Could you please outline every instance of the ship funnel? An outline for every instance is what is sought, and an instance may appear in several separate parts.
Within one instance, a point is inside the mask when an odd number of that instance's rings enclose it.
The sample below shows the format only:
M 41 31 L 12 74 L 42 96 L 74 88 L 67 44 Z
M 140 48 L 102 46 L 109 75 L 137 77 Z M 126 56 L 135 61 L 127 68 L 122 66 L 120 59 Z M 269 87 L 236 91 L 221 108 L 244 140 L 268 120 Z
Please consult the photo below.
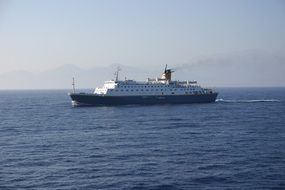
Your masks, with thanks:
M 171 81 L 171 73 L 174 72 L 173 70 L 169 69 L 167 69 L 167 63 L 164 71 L 164 72 L 161 77 L 161 79 L 169 81 Z

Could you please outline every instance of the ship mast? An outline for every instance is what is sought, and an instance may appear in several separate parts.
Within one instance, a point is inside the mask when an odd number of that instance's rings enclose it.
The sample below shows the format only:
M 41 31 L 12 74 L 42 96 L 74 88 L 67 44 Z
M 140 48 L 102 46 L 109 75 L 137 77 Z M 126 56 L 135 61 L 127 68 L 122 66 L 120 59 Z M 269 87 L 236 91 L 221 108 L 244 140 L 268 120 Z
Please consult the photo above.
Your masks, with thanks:
M 116 71 L 115 74 L 115 82 L 119 81 L 118 80 L 119 75 L 119 71 L 121 71 L 120 67 L 118 66 Z
M 164 72 L 161 77 L 161 79 L 166 80 L 164 81 L 170 82 L 171 80 L 171 73 L 174 72 L 172 69 L 167 69 L 167 64 L 166 64 Z
M 72 80 L 73 92 L 74 94 L 75 92 L 75 81 L 73 76 Z

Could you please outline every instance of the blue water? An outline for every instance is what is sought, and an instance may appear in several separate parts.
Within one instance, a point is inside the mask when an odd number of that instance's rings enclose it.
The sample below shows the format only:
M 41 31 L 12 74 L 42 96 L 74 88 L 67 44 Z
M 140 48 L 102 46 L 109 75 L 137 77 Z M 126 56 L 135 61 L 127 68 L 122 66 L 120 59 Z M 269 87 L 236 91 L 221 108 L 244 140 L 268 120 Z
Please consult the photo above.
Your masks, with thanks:
M 0 91 L 0 189 L 151 189 L 285 189 L 285 88 L 219 88 L 220 94 L 216 103 L 208 104 L 178 105 L 101 107 L 72 108 L 71 103 L 66 90 L 42 91 Z

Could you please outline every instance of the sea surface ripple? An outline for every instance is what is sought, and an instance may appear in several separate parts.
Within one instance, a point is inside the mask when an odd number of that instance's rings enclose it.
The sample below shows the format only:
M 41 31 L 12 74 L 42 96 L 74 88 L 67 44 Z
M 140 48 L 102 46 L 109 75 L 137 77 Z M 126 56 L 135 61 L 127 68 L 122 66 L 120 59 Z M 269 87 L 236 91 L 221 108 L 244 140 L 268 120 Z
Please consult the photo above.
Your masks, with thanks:
M 175 189 L 285 189 L 285 88 L 222 88 L 217 101 L 211 104 L 169 105 L 144 106 L 90 107 L 72 108 L 71 103 L 66 90 L 18 91 L 0 91 L 0 189 Z

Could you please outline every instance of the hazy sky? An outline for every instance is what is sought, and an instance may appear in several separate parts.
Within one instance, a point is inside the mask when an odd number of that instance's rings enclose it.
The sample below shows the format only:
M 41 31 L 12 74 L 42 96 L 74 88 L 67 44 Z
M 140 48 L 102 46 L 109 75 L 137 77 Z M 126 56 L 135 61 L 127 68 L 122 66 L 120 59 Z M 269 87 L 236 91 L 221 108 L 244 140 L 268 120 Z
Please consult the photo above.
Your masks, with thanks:
M 248 49 L 255 49 L 285 54 L 285 1 L 281 0 L 174 0 L 103 0 L 93 1 L 52 0 L 41 1 L 35 0 L 1 0 L 0 5 L 0 73 L 13 70 L 39 71 L 55 67 L 64 64 L 73 64 L 83 67 L 91 67 L 107 65 L 117 63 L 129 65 L 153 65 L 176 64 L 188 62 L 193 57 L 238 51 Z

